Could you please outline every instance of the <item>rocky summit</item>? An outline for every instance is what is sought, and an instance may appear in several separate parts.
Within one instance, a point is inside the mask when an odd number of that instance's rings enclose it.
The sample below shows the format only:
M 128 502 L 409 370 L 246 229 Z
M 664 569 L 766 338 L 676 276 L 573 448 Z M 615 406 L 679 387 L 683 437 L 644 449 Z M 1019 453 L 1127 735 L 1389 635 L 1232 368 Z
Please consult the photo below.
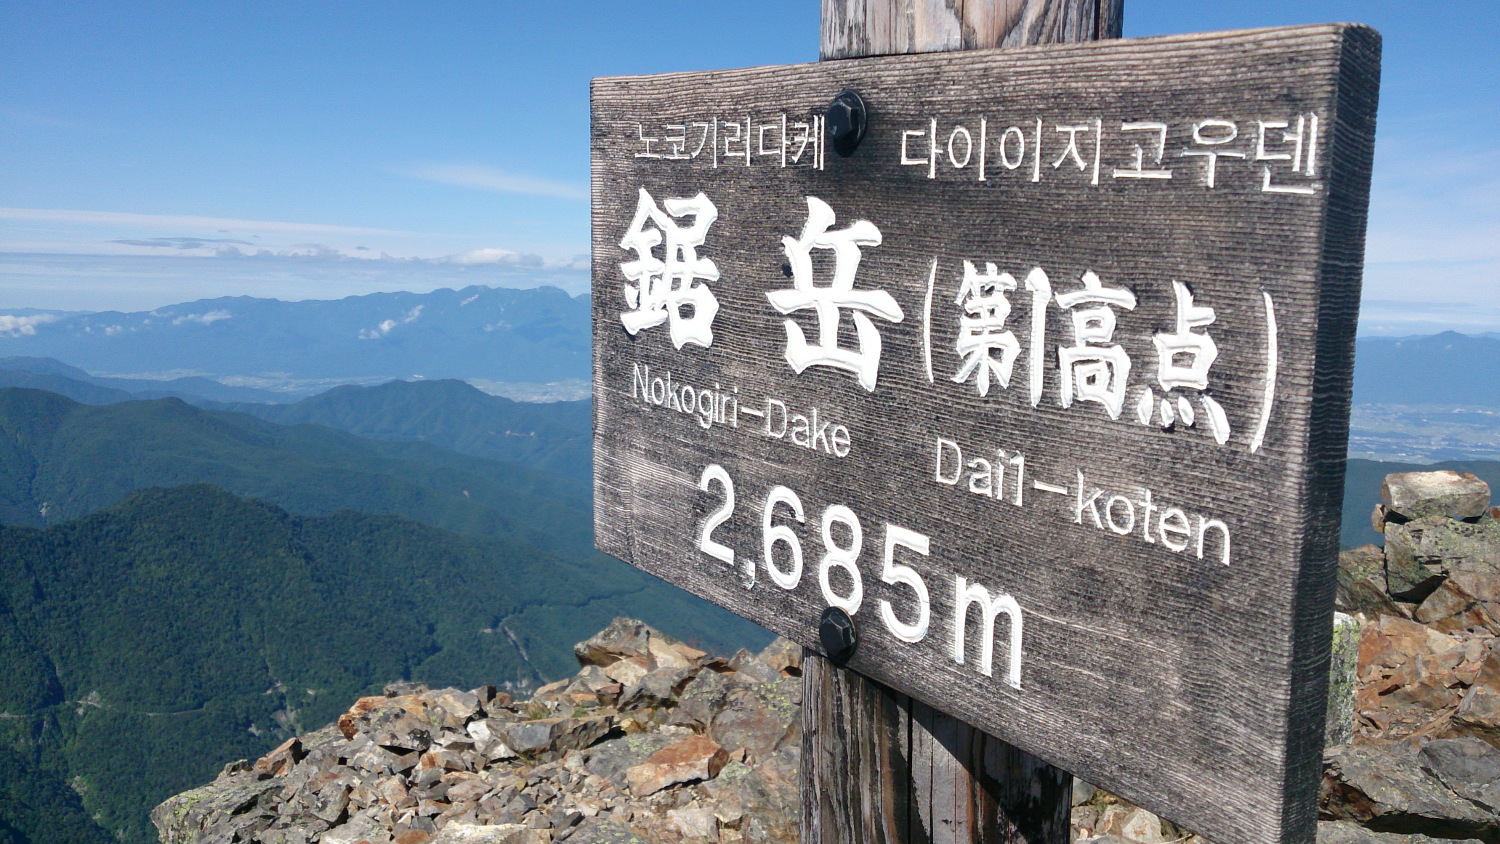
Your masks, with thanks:
M 757 656 L 744 650 L 727 659 L 712 657 L 634 620 L 622 619 L 574 649 L 582 668 L 574 677 L 541 687 L 530 700 L 517 701 L 490 686 L 468 691 L 395 683 L 382 696 L 359 699 L 334 725 L 288 741 L 258 761 L 230 764 L 213 784 L 170 798 L 151 814 L 165 844 L 554 844 L 627 844 L 717 841 L 726 844 L 796 842 L 799 799 L 797 767 L 800 741 L 801 649 L 781 639 Z
M 798 840 L 801 648 L 781 639 L 757 655 L 742 651 L 726 659 L 696 650 L 637 621 L 622 618 L 574 649 L 582 670 L 520 702 L 490 686 L 467 691 L 395 683 L 382 696 L 359 699 L 335 724 L 289 741 L 258 761 L 230 764 L 214 783 L 166 800 L 151 816 L 166 844 L 757 844 Z M 1372 518 L 1386 542 L 1341 554 L 1318 844 L 1500 844 L 1500 509 L 1491 508 L 1489 488 L 1471 476 L 1440 472 L 1389 476 Z M 1207 844 L 1200 837 L 1100 789 L 1076 781 L 1073 794 L 1073 840 L 1082 844 Z

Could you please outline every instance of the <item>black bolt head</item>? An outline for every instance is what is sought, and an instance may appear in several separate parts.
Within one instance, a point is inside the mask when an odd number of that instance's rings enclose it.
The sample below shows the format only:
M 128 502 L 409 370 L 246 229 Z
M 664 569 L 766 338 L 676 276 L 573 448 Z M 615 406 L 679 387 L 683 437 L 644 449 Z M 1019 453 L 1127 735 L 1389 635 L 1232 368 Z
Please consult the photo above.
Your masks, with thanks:
M 836 153 L 843 157 L 847 157 L 851 155 L 863 139 L 867 126 L 867 112 L 864 102 L 858 93 L 852 89 L 846 89 L 835 97 L 826 112 L 826 129 L 829 141 Z
M 857 632 L 852 618 L 842 609 L 835 607 L 828 607 L 822 614 L 819 630 L 821 643 L 826 656 L 836 663 L 841 664 L 846 662 L 853 656 L 858 644 Z

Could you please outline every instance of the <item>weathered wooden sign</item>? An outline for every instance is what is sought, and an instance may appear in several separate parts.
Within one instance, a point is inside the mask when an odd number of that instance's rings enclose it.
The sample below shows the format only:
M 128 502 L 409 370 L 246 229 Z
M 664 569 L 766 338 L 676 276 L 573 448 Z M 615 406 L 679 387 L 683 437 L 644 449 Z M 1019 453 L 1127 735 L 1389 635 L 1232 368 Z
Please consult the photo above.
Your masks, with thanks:
M 1379 36 L 1360 26 L 1312 27 L 594 81 L 592 100 L 596 540 L 601 549 L 816 649 L 819 615 L 831 605 L 852 615 L 861 640 L 848 665 L 1226 844 L 1312 841 L 1349 396 L 1377 86 Z M 868 106 L 866 133 L 847 158 L 829 142 L 828 104 L 847 88 Z

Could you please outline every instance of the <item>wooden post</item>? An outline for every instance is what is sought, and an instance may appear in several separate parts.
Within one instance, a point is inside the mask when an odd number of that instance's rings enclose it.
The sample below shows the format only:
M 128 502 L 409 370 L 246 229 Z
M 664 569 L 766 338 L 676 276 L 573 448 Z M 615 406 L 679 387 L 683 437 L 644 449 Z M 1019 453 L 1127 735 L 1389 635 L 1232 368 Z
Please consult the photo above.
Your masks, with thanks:
M 881 55 L 1006 47 L 1121 37 L 1123 0 L 822 0 L 820 57 L 824 60 Z
M 849 670 L 840 669 L 812 652 L 804 652 L 801 840 L 806 844 L 1065 844 L 1069 842 L 1072 776 L 973 727 Z
M 812 844 L 1069 844 L 1072 776 L 973 727 L 808 651 L 804 656 L 801 841 Z M 1121 37 L 1122 0 L 822 0 L 820 55 L 824 60 L 880 55 L 1004 47 Z

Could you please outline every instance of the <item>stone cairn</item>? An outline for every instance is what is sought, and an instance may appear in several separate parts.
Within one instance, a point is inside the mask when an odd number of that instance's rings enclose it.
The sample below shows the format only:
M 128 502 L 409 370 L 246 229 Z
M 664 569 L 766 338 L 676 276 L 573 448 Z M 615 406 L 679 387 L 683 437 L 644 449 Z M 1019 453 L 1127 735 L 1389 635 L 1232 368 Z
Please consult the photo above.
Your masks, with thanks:
M 164 844 L 762 844 L 797 841 L 799 807 L 800 648 L 781 638 L 757 656 L 743 650 L 728 660 L 709 656 L 636 621 L 618 618 L 608 629 L 574 648 L 582 668 L 576 676 L 543 687 L 524 703 L 488 686 L 469 692 L 393 683 L 382 697 L 361 698 L 335 725 L 289 741 L 255 763 L 233 763 L 212 784 L 169 799 L 152 813 Z M 1368 546 L 1340 555 L 1328 729 L 1320 803 L 1319 844 L 1500 844 L 1500 508 L 1490 509 L 1490 489 L 1472 476 L 1436 472 L 1390 475 L 1372 519 L 1386 546 Z M 1203 839 L 1101 790 L 1078 781 L 1074 788 L 1073 839 L 1080 844 L 1206 844 Z

